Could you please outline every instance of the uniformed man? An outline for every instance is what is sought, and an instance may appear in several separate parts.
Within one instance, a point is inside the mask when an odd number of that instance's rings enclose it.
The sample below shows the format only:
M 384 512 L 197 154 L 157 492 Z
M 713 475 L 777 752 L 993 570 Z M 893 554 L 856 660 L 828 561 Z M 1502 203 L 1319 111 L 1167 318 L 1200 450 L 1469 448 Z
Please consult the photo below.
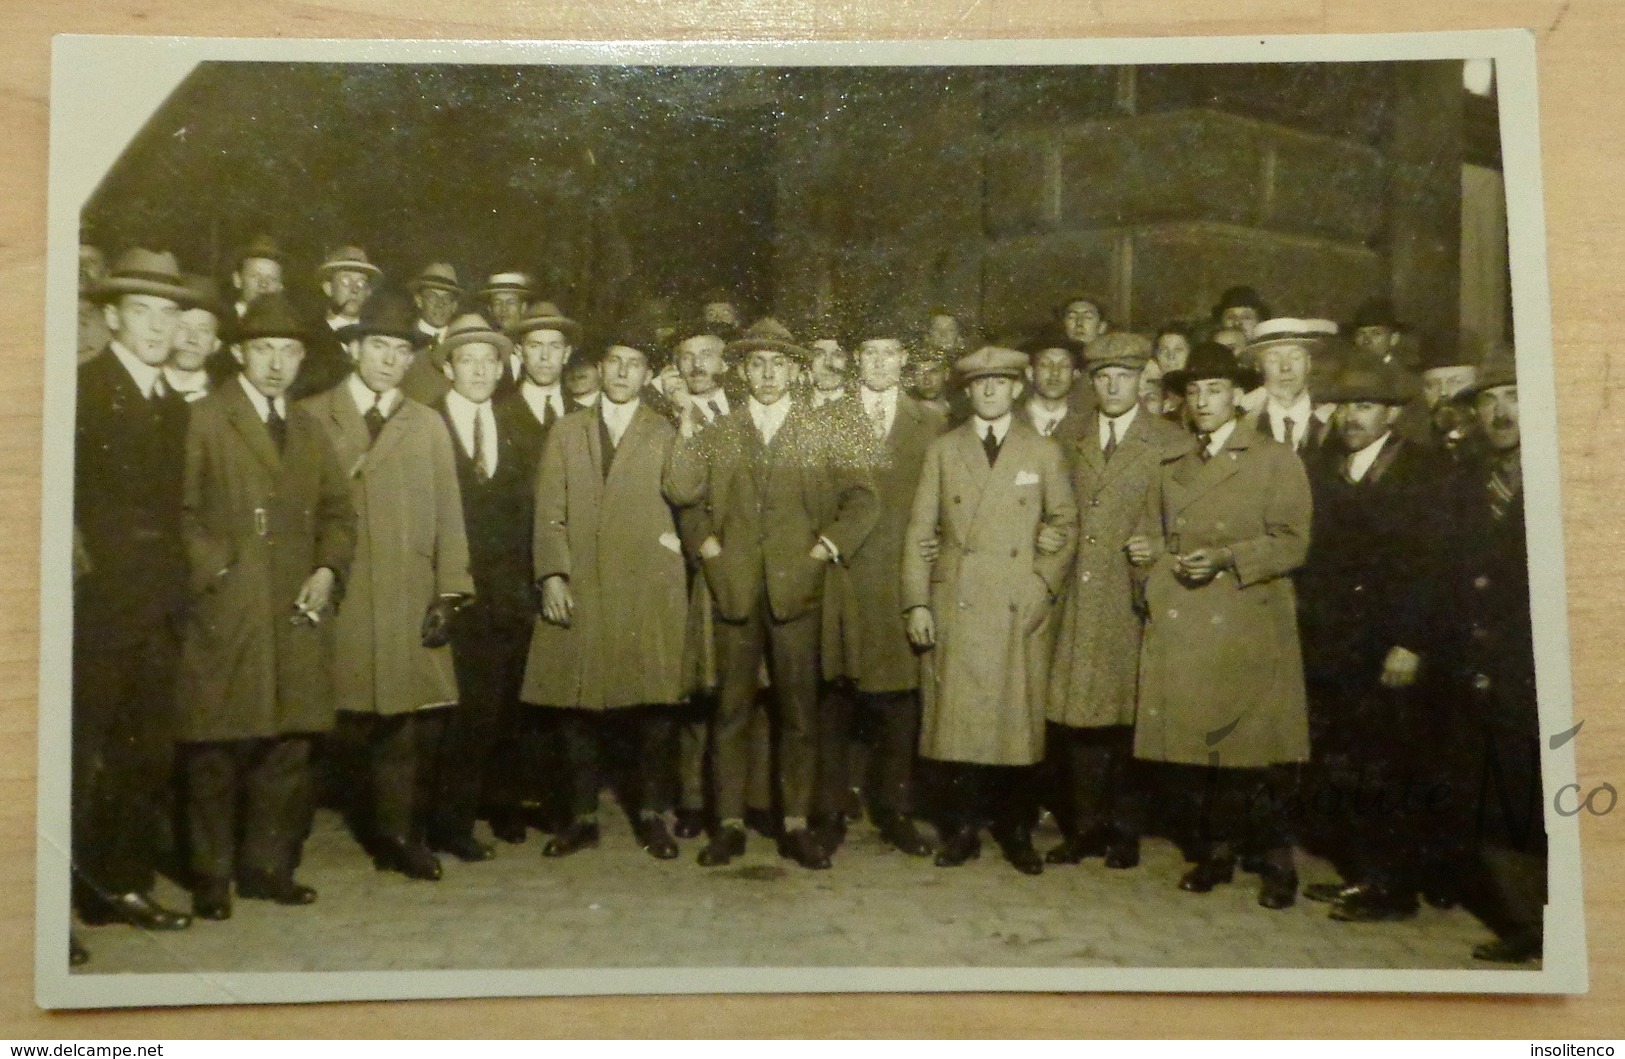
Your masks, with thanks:
M 917 546 L 902 549 L 901 602 L 911 643 L 921 652 L 922 718 L 920 756 L 940 764 L 948 797 L 940 827 L 945 839 L 935 861 L 939 866 L 958 866 L 980 853 L 979 829 L 988 823 L 1007 860 L 1022 873 L 1040 874 L 1043 862 L 1032 846 L 1034 769 L 1044 756 L 1044 710 L 1055 609 L 1075 547 L 1077 511 L 1059 445 L 1036 434 L 1015 411 L 1027 358 L 1018 351 L 988 346 L 957 362 L 974 410 L 973 417 L 929 444 L 905 535 L 908 542 L 940 541 L 933 564 Z M 1037 532 L 1042 525 L 1060 533 L 1060 546 L 1052 555 L 1036 552 Z
M 1202 894 L 1232 878 L 1238 852 L 1254 854 L 1261 871 L 1260 905 L 1277 910 L 1295 903 L 1297 879 L 1284 817 L 1287 777 L 1276 767 L 1306 761 L 1309 748 L 1304 682 L 1291 573 L 1303 564 L 1309 542 L 1311 499 L 1304 466 L 1286 447 L 1234 417 L 1243 371 L 1225 347 L 1209 342 L 1197 345 L 1184 371 L 1175 374 L 1198 440 L 1194 449 L 1165 460 L 1148 499 L 1140 530 L 1128 543 L 1128 555 L 1144 580 L 1145 626 L 1140 663 L 1140 699 L 1135 717 L 1134 755 L 1139 759 L 1188 767 L 1187 785 L 1205 792 L 1204 833 L 1199 836 L 1198 863 L 1181 879 L 1181 889 Z
M 291 396 L 297 399 L 326 391 L 349 376 L 352 364 L 340 333 L 359 322 L 362 308 L 383 277 L 382 270 L 371 263 L 365 250 L 356 246 L 340 246 L 329 252 L 316 272 L 323 298 L 322 318 L 325 328 L 314 328 L 307 345 L 306 356 Z
M 174 684 L 178 651 L 176 635 L 186 600 L 187 572 L 180 524 L 188 406 L 163 382 L 162 367 L 170 355 L 180 314 L 193 298 L 173 255 L 136 247 L 120 257 L 105 280 L 92 291 L 112 338 L 104 350 L 79 368 L 75 418 L 73 670 L 73 858 L 78 912 L 89 926 L 125 922 L 151 931 L 188 928 L 191 917 L 162 907 L 151 897 L 174 744 Z
M 282 293 L 257 296 L 235 329 L 233 352 L 243 370 L 193 408 L 187 444 L 183 515 L 192 595 L 178 681 L 179 737 L 185 745 L 187 808 L 194 914 L 217 921 L 231 916 L 233 877 L 240 897 L 300 906 L 315 901 L 316 891 L 293 878 L 314 806 L 310 751 L 313 739 L 333 726 L 331 631 L 340 589 L 355 549 L 356 520 L 347 475 L 325 433 L 306 407 L 290 406 L 285 397 L 302 363 L 305 326 L 293 316 Z
M 441 416 L 400 393 L 399 385 L 415 353 L 415 326 L 406 303 L 387 295 L 364 304 L 361 318 L 341 334 L 355 370 L 340 384 L 308 401 L 306 407 L 323 427 L 350 476 L 360 538 L 342 606 L 335 620 L 335 690 L 339 735 L 352 754 L 353 819 L 380 870 L 395 870 L 415 879 L 438 880 L 442 867 L 422 838 L 417 761 L 418 719 L 427 711 L 455 704 L 459 698 L 449 643 L 455 611 L 473 591 L 453 445 Z
M 1189 433 L 1139 406 L 1140 373 L 1151 360 L 1150 343 L 1141 335 L 1122 331 L 1097 338 L 1084 353 L 1096 408 L 1063 445 L 1079 510 L 1078 545 L 1070 583 L 1063 599 L 1047 698 L 1048 752 L 1060 780 L 1067 811 L 1057 815 L 1069 825 L 1065 840 L 1045 857 L 1051 864 L 1075 864 L 1088 857 L 1103 856 L 1107 868 L 1127 869 L 1139 864 L 1143 785 L 1131 755 L 1142 625 L 1134 594 L 1126 543 L 1139 527 L 1147 494 L 1167 457 L 1190 447 Z
M 869 477 L 868 448 L 842 436 L 831 417 L 816 415 L 789 391 L 796 366 L 810 355 L 779 322 L 764 318 L 728 348 L 743 361 L 750 397 L 713 427 L 677 441 L 666 471 L 666 496 L 677 508 L 693 510 L 708 587 L 713 595 L 722 678 L 714 734 L 714 791 L 720 827 L 700 856 L 702 866 L 726 865 L 745 850 L 744 811 L 749 756 L 747 726 L 765 651 L 771 650 L 781 803 L 785 817 L 780 853 L 811 869 L 829 868 L 829 855 L 807 825 L 816 777 L 816 718 L 821 610 L 826 564 L 842 561 L 860 546 L 876 521 L 878 504 Z

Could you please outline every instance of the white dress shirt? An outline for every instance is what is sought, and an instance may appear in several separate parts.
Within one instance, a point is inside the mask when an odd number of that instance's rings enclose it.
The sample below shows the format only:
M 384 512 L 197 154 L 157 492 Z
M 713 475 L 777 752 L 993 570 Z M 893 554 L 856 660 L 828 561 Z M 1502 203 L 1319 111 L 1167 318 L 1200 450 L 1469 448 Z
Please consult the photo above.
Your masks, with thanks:
M 979 440 L 984 440 L 991 424 L 996 442 L 1002 446 L 1012 422 L 1012 414 L 1008 412 L 997 419 L 991 421 L 985 420 L 979 416 L 973 416 L 972 421 L 976 435 Z
M 1386 442 L 1391 436 L 1391 432 L 1384 434 L 1375 441 L 1350 456 L 1347 470 L 1348 476 L 1355 483 L 1361 482 L 1380 454 Z
M 190 372 L 177 371 L 173 366 L 166 364 L 162 370 L 164 379 L 169 389 L 181 395 L 189 403 L 198 400 L 207 395 L 209 388 L 209 380 L 207 372 L 201 369 Z
M 845 398 L 845 390 L 839 388 L 832 390 L 821 390 L 815 388 L 812 393 L 812 407 L 820 408 Z
M 1060 423 L 1068 416 L 1069 409 L 1064 400 L 1058 410 L 1042 409 L 1036 401 L 1030 401 L 1027 405 L 1027 412 L 1030 423 L 1041 436 L 1051 436 Z
M 338 315 L 328 315 L 325 320 L 332 331 L 337 332 L 348 326 L 359 324 L 359 317 L 353 317 Z
M 1275 439 L 1296 449 L 1301 446 L 1308 433 L 1310 422 L 1314 417 L 1314 408 L 1308 393 L 1304 391 L 1290 407 L 1282 406 L 1272 396 L 1266 399 L 1263 414 L 1268 415 L 1272 435 Z M 1284 419 L 1292 419 L 1292 435 L 1287 437 Z
M 146 364 L 115 339 L 109 344 L 115 356 L 123 366 L 145 398 L 153 398 L 155 386 L 161 386 L 162 368 Z M 157 396 L 162 396 L 164 390 L 160 387 Z
M 598 402 L 601 416 L 613 444 L 618 447 L 640 404 L 640 399 L 636 397 L 622 405 L 607 399 Z
M 792 399 L 787 395 L 772 405 L 764 405 L 753 396 L 748 399 L 748 408 L 750 416 L 764 443 L 769 446 L 784 422 L 792 407 Z
M 552 407 L 555 418 L 563 416 L 566 412 L 561 386 L 557 383 L 547 387 L 540 386 L 526 379 L 521 385 L 519 392 L 539 422 L 546 422 L 546 408 Z
M 1216 455 L 1222 448 L 1237 425 L 1237 420 L 1233 418 L 1225 423 L 1211 434 L 1206 447 L 1206 451 L 1209 457 Z
M 1136 403 L 1130 407 L 1128 411 L 1116 417 L 1099 416 L 1098 431 L 1099 442 L 1103 452 L 1107 444 L 1114 430 L 1116 443 L 1120 445 L 1131 426 L 1140 406 Z
M 479 449 L 486 477 L 494 475 L 497 466 L 498 440 L 494 414 L 489 400 L 476 404 L 452 389 L 446 396 L 446 408 L 451 419 L 459 442 L 471 460 L 476 453 L 475 436 L 476 428 L 481 434 Z
M 392 389 L 382 394 L 375 394 L 357 375 L 352 373 L 347 382 L 349 392 L 359 412 L 364 416 L 374 406 L 387 418 L 398 404 L 401 398 L 398 389 Z
M 286 421 L 286 402 L 284 397 L 279 397 L 273 402 L 251 384 L 245 375 L 239 374 L 237 379 L 263 423 L 268 421 L 271 407 L 274 405 L 279 416 Z
M 895 421 L 898 403 L 898 390 L 894 387 L 884 391 L 876 392 L 865 387 L 860 391 L 863 406 L 866 416 L 875 426 L 877 437 L 884 438 L 890 435 Z
M 416 322 L 416 328 L 419 333 L 432 340 L 433 345 L 443 341 L 450 326 L 436 327 L 419 318 Z
M 697 412 L 704 422 L 708 424 L 728 414 L 730 408 L 726 393 L 720 386 L 702 396 L 693 396 L 692 401 L 697 407 Z

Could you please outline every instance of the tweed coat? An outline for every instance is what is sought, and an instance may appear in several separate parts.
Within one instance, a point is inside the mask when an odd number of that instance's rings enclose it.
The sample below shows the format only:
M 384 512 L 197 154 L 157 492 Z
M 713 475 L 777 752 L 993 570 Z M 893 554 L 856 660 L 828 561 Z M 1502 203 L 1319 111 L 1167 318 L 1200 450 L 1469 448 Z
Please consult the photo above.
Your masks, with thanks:
M 850 438 L 836 428 L 834 420 L 796 400 L 770 445 L 764 445 L 744 401 L 707 428 L 675 442 L 664 475 L 666 497 L 679 509 L 690 509 L 686 531 L 698 542 L 715 535 L 723 553 L 701 562 L 719 620 L 746 621 L 765 587 L 772 620 L 783 623 L 803 617 L 822 607 L 827 564 L 809 555 L 821 536 L 830 539 L 843 561 L 858 550 L 879 516 L 878 503 L 870 477 L 871 448 L 868 438 Z
M 536 620 L 521 698 L 535 705 L 598 710 L 681 701 L 687 617 L 687 577 L 673 512 L 662 494 L 662 474 L 677 431 L 659 414 L 639 404 L 604 474 L 606 432 L 597 408 L 572 412 L 557 423 L 544 446 L 537 484 L 534 541 L 534 577 L 539 582 L 555 574 L 568 578 L 575 609 L 568 628 Z
M 356 544 L 356 519 L 347 479 L 329 440 L 307 408 L 289 407 L 285 446 L 280 453 L 241 384 L 235 379 L 194 405 L 187 439 L 182 522 L 191 572 L 192 603 L 185 631 L 177 690 L 178 738 L 185 741 L 234 740 L 329 730 L 333 722 L 332 659 L 333 604 L 324 610 L 317 625 L 292 621 L 292 605 L 307 577 L 320 566 L 330 568 L 337 577 L 332 603 L 339 600 Z
M 921 656 L 922 723 L 920 753 L 935 760 L 1023 766 L 1043 760 L 1046 688 L 1055 623 L 1055 600 L 1062 592 L 1076 544 L 1077 509 L 1060 447 L 1015 415 L 994 465 L 990 467 L 972 419 L 935 439 L 927 450 L 905 539 L 939 538 L 937 561 L 929 566 L 915 547 L 902 550 L 901 599 L 904 609 L 928 605 L 936 624 L 936 645 Z M 1058 554 L 1037 554 L 1036 536 L 1041 522 L 1063 531 L 1066 543 Z
M 1136 718 L 1134 752 L 1141 759 L 1189 764 L 1252 767 L 1306 761 L 1309 751 L 1304 676 L 1291 574 L 1303 564 L 1309 544 L 1312 502 L 1304 466 L 1289 448 L 1239 423 L 1218 453 L 1205 462 L 1194 448 L 1165 460 L 1151 489 L 1140 530 L 1163 548 L 1145 578 L 1146 622 L 1141 657 L 1140 699 Z M 1236 564 L 1201 587 L 1187 587 L 1174 577 L 1174 555 L 1212 547 L 1230 547 Z
M 1142 622 L 1132 570 L 1123 546 L 1138 529 L 1144 512 L 1146 494 L 1168 456 L 1190 448 L 1194 442 L 1187 432 L 1140 409 L 1108 461 L 1099 442 L 1099 416 L 1091 412 L 1064 443 L 1079 512 L 1079 531 L 1075 565 L 1062 603 L 1048 693 L 1048 720 L 1073 727 L 1086 728 L 1133 724 L 1136 706 Z
M 912 546 L 905 535 L 928 445 L 947 428 L 942 414 L 900 391 L 891 430 L 877 445 L 874 477 L 880 512 L 874 528 L 854 554 L 827 570 L 823 664 L 825 678 L 849 677 L 860 691 L 877 693 L 914 690 L 919 685 L 919 661 L 908 640 L 898 577 L 904 549 Z M 859 397 L 829 406 L 829 410 L 844 408 L 843 430 L 873 432 Z
M 345 599 L 335 621 L 335 699 L 338 710 L 391 716 L 458 701 L 450 647 L 425 648 L 420 641 L 425 609 L 442 595 L 474 593 L 451 437 L 440 414 L 403 396 L 373 443 L 347 383 L 335 386 L 302 403 L 325 430 L 349 476 L 358 522 L 358 542 Z

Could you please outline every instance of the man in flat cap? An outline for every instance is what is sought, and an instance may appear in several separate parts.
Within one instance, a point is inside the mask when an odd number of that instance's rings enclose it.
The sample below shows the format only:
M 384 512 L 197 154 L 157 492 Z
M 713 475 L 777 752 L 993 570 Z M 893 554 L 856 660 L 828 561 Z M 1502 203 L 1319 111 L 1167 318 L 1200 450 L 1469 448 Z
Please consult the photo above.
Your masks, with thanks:
M 596 408 L 566 416 L 550 434 L 544 449 L 536 490 L 534 574 L 540 588 L 542 622 L 536 622 L 522 695 L 525 702 L 559 712 L 568 763 L 571 819 L 544 847 L 543 856 L 562 857 L 599 844 L 599 790 L 608 763 L 625 747 L 634 763 L 628 808 L 640 847 L 657 859 L 674 859 L 679 852 L 669 830 L 677 735 L 675 705 L 682 699 L 688 607 L 687 577 L 674 515 L 662 492 L 662 475 L 677 432 L 664 416 L 648 407 L 643 391 L 652 375 L 649 354 L 628 337 L 611 341 L 600 355 L 605 393 Z
M 1327 367 L 1335 367 L 1336 324 L 1328 320 L 1270 319 L 1257 325 L 1244 352 L 1262 374 L 1263 384 L 1243 425 L 1289 447 L 1306 460 L 1312 460 L 1327 437 L 1332 406 L 1316 399 L 1312 391 L 1312 379 L 1328 376 Z
M 903 622 L 898 575 L 905 550 L 915 548 L 905 535 L 928 445 L 947 428 L 943 416 L 901 391 L 901 373 L 907 358 L 904 329 L 893 322 L 875 320 L 864 327 L 857 349 L 859 388 L 845 429 L 871 433 L 879 449 L 874 481 L 880 514 L 872 531 L 843 565 L 831 568 L 826 590 L 824 675 L 835 681 L 820 708 L 819 787 L 818 810 L 826 829 L 838 835 L 843 828 L 838 820 L 854 778 L 859 779 L 881 839 L 910 856 L 927 856 L 932 849 L 915 828 L 914 764 L 919 735 L 919 666 Z M 872 720 L 875 737 L 867 761 L 867 777 L 850 776 L 853 712 Z M 838 844 L 826 837 L 826 848 Z
M 192 600 L 182 653 L 177 694 L 179 739 L 183 741 L 194 914 L 212 920 L 230 918 L 234 877 L 239 896 L 297 906 L 315 901 L 316 892 L 293 879 L 314 804 L 310 754 L 313 739 L 333 726 L 332 637 L 335 609 L 356 544 L 356 520 L 347 476 L 326 434 L 307 408 L 290 405 L 285 397 L 302 363 L 305 327 L 294 317 L 282 293 L 257 296 L 235 330 L 233 349 L 242 371 L 194 406 L 188 434 L 183 508 Z
M 745 851 L 745 798 L 749 760 L 747 726 L 765 652 L 772 652 L 781 802 L 786 821 L 779 851 L 807 868 L 829 868 L 829 855 L 808 827 L 817 767 L 816 719 L 822 603 L 827 563 L 845 561 L 863 543 L 878 517 L 878 503 L 870 479 L 871 445 L 842 435 L 831 417 L 816 415 L 790 393 L 796 368 L 809 354 L 779 322 L 765 317 L 728 348 L 743 364 L 750 397 L 712 427 L 677 441 L 665 471 L 666 496 L 677 508 L 693 510 L 700 558 L 714 602 L 722 678 L 714 742 L 714 790 L 720 828 L 700 856 L 702 866 L 725 865 Z
M 399 387 L 414 354 L 415 329 L 408 305 L 387 294 L 364 303 L 360 319 L 341 333 L 354 370 L 340 383 L 305 403 L 324 429 L 348 472 L 359 525 L 359 541 L 342 605 L 335 619 L 335 691 L 339 742 L 351 752 L 352 816 L 380 870 L 394 870 L 418 879 L 439 879 L 441 866 L 422 839 L 416 788 L 418 719 L 426 710 L 453 705 L 459 698 L 449 643 L 455 610 L 474 592 L 453 445 L 441 415 L 401 394 Z
M 253 238 L 237 252 L 230 277 L 235 299 L 232 311 L 236 319 L 241 319 L 254 299 L 264 295 L 283 292 L 285 258 L 278 243 L 269 235 L 260 235 Z
M 1131 868 L 1139 862 L 1143 785 L 1132 755 L 1142 623 L 1134 594 L 1126 543 L 1139 527 L 1147 493 L 1160 474 L 1164 459 L 1190 447 L 1189 434 L 1157 415 L 1145 413 L 1140 404 L 1140 374 L 1151 360 L 1150 342 L 1142 335 L 1121 331 L 1097 338 L 1086 350 L 1085 363 L 1096 406 L 1064 445 L 1079 513 L 1076 557 L 1062 605 L 1048 690 L 1049 756 L 1068 805 L 1059 817 L 1068 823 L 1065 841 L 1046 856 L 1051 864 L 1071 864 L 1102 855 L 1108 868 Z
M 1214 329 L 1239 331 L 1244 341 L 1250 341 L 1258 325 L 1272 316 L 1269 307 L 1253 287 L 1245 285 L 1237 285 L 1226 289 L 1211 310 L 1211 318 Z
M 78 368 L 75 422 L 73 668 L 73 853 L 78 911 L 88 925 L 123 922 L 151 930 L 183 929 L 191 918 L 160 906 L 151 896 L 174 743 L 174 684 L 178 653 L 177 633 L 186 601 L 187 570 L 180 523 L 188 406 L 162 379 L 181 312 L 194 297 L 172 254 L 136 248 L 122 255 L 94 293 L 112 337 L 102 352 Z
M 1348 885 L 1326 884 L 1305 888 L 1306 897 L 1333 902 L 1332 919 L 1352 921 L 1399 919 L 1415 916 L 1432 834 L 1423 794 L 1446 730 L 1437 723 L 1441 673 L 1438 630 L 1444 620 L 1444 561 L 1448 548 L 1441 487 L 1446 472 L 1431 452 L 1404 439 L 1397 429 L 1402 410 L 1415 394 L 1414 380 L 1396 366 L 1373 358 L 1343 369 L 1327 395 L 1337 406 L 1327 458 L 1309 468 L 1314 510 L 1308 560 L 1296 576 L 1311 725 L 1311 765 L 1306 771 L 1311 819 L 1325 830 Z
M 290 396 L 296 399 L 325 392 L 350 375 L 352 365 L 342 333 L 359 322 L 361 310 L 382 278 L 382 271 L 369 260 L 365 250 L 356 246 L 340 246 L 329 252 L 317 270 L 317 276 L 323 297 L 322 326 L 314 327 L 307 343 L 306 358 Z
M 1034 766 L 1043 761 L 1046 687 L 1054 629 L 1055 605 L 1072 559 L 1078 513 L 1059 445 L 1039 435 L 1014 411 L 1028 359 L 1019 351 L 987 346 L 957 362 L 975 412 L 969 420 L 931 442 L 925 456 L 902 548 L 901 602 L 910 641 L 920 653 L 923 707 L 920 756 L 940 764 L 946 795 L 940 828 L 945 838 L 935 863 L 957 867 L 980 853 L 980 828 L 988 824 L 1006 859 L 1022 873 L 1040 874 L 1043 862 L 1032 846 L 1031 827 L 1036 808 Z M 1060 534 L 1059 548 L 1047 555 L 1035 549 L 1041 526 Z M 939 540 L 934 563 L 912 543 Z
M 1206 341 L 1197 345 L 1184 370 L 1173 374 L 1198 437 L 1195 448 L 1164 459 L 1138 532 L 1128 543 L 1128 556 L 1143 578 L 1144 626 L 1140 670 L 1140 698 L 1135 717 L 1134 755 L 1140 759 L 1185 767 L 1187 789 L 1202 790 L 1205 802 L 1197 863 L 1181 880 L 1181 889 L 1202 894 L 1232 879 L 1238 853 L 1251 854 L 1262 871 L 1261 906 L 1282 909 L 1295 902 L 1297 879 L 1282 804 L 1289 778 L 1283 766 L 1305 762 L 1309 749 L 1304 679 L 1291 574 L 1303 564 L 1309 543 L 1311 496 L 1303 465 L 1286 446 L 1242 424 L 1234 415 L 1244 371 L 1225 347 Z

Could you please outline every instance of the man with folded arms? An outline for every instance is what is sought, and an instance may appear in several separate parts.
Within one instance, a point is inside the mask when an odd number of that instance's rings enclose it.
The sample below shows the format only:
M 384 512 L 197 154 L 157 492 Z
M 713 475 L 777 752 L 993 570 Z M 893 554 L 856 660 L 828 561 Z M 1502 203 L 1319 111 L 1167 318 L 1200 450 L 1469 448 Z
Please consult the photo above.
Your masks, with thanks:
M 239 896 L 293 905 L 311 904 L 317 893 L 293 879 L 312 813 L 311 740 L 333 726 L 331 635 L 339 590 L 355 548 L 356 519 L 346 475 L 329 440 L 307 408 L 289 405 L 285 397 L 302 363 L 305 330 L 279 293 L 257 297 L 237 327 L 233 351 L 242 371 L 193 408 L 188 437 L 184 497 L 184 524 L 193 600 L 186 629 L 177 694 L 180 739 L 184 744 L 194 914 L 213 921 L 230 917 L 233 876 Z

